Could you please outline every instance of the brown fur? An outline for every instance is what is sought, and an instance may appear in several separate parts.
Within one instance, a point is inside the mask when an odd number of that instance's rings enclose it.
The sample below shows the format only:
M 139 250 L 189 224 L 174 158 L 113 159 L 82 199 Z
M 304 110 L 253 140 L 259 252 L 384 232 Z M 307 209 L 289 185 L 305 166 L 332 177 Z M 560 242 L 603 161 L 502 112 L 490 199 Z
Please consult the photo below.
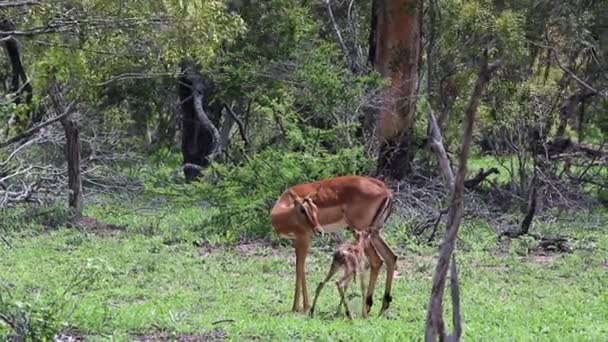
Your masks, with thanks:
M 343 276 L 336 283 L 341 299 L 340 306 L 344 305 L 345 313 L 348 318 L 352 318 L 351 311 L 346 300 L 345 295 L 346 290 L 351 281 L 356 279 L 358 273 L 360 278 L 362 303 L 362 317 L 367 317 L 367 312 L 365 308 L 366 301 L 365 296 L 365 285 L 363 275 L 364 270 L 368 267 L 368 262 L 365 251 L 366 247 L 370 246 L 370 239 L 371 235 L 370 231 L 363 231 L 359 233 L 353 231 L 358 240 L 339 245 L 334 252 L 333 260 L 328 273 L 324 280 L 317 287 L 314 300 L 310 310 L 310 317 L 314 315 L 315 306 L 322 289 L 329 280 L 341 269 L 343 269 Z
M 371 270 L 367 293 L 366 312 L 371 311 L 372 299 L 379 271 L 384 261 L 387 266 L 387 278 L 384 298 L 389 298 L 392 286 L 392 280 L 397 258 L 395 254 L 380 236 L 379 232 L 390 214 L 392 203 L 392 192 L 382 181 L 373 178 L 361 176 L 342 176 L 309 183 L 295 185 L 286 190 L 275 204 L 270 213 L 272 226 L 277 234 L 294 241 L 296 260 L 296 282 L 292 311 L 301 311 L 300 298 L 302 298 L 303 308 L 305 312 L 310 308 L 306 280 L 305 265 L 312 237 L 316 233 L 323 233 L 326 226 L 337 225 L 337 229 L 347 226 L 354 231 L 361 231 L 373 227 L 369 246 L 364 250 L 370 262 Z M 390 302 L 385 300 L 379 313 L 388 309 Z

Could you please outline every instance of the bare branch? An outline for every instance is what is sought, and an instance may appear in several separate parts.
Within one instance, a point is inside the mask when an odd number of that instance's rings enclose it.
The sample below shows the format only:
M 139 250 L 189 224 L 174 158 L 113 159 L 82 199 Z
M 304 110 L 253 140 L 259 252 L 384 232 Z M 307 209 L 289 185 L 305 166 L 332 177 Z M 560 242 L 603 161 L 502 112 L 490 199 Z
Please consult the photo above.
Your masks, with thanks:
M 14 143 L 29 137 L 44 128 L 67 117 L 72 114 L 74 108 L 75 102 L 72 102 L 66 107 L 65 112 L 34 127 L 5 141 L 0 143 L 0 148 L 3 148 Z
M 441 133 L 438 125 L 433 113 L 432 109 L 429 104 L 428 108 L 429 114 L 429 120 L 430 130 L 429 134 L 430 146 L 437 156 L 446 184 L 451 191 L 453 191 L 454 185 L 454 177 L 452 169 L 450 165 L 448 157 L 443 144 L 442 139 Z
M 427 341 L 444 340 L 446 339 L 445 325 L 443 321 L 443 296 L 448 268 L 455 246 L 455 242 L 463 214 L 464 183 L 467 171 L 467 165 L 473 130 L 479 103 L 492 74 L 502 62 L 498 61 L 491 64 L 487 63 L 487 50 L 483 53 L 481 66 L 473 92 L 465 111 L 465 123 L 462 147 L 452 195 L 451 205 L 448 213 L 447 230 L 441 248 L 434 275 L 429 306 L 427 315 L 425 339 Z M 457 330 L 456 340 L 459 338 Z M 455 307 L 459 309 L 459 304 Z
M 36 0 L 15 0 L 13 1 L 0 1 L 0 8 L 20 7 L 21 6 L 35 5 L 40 4 L 40 2 Z
M 241 119 L 236 115 L 231 107 L 225 104 L 224 107 L 225 109 L 226 107 L 226 111 L 232 118 L 237 124 L 241 137 L 245 143 L 245 146 L 249 148 L 250 144 L 248 137 L 247 137 L 244 125 Z
M 93 84 L 96 86 L 104 86 L 117 81 L 135 79 L 148 79 L 166 77 L 174 77 L 176 73 L 124 73 L 112 77 L 105 81 L 99 83 Z
M 323 0 L 326 6 L 328 14 L 330 18 L 334 32 L 335 32 L 338 42 L 344 54 L 346 60 L 351 71 L 354 71 L 354 63 L 350 59 L 349 55 L 349 50 L 346 45 L 344 41 L 339 28 L 335 19 L 331 5 L 329 0 Z

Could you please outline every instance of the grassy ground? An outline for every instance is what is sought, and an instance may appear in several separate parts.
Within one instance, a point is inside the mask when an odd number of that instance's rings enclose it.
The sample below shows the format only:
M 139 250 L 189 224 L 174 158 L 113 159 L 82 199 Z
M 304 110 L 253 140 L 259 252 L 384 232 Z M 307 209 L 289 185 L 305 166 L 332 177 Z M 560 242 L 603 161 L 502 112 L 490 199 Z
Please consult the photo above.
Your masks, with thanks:
M 405 242 L 395 223 L 387 227 L 388 239 L 396 248 L 400 257 L 392 307 L 386 317 L 349 321 L 336 314 L 338 294 L 334 286 L 328 286 L 320 298 L 317 317 L 311 319 L 303 315 L 290 313 L 294 282 L 293 275 L 295 262 L 291 248 L 255 242 L 229 247 L 200 246 L 193 230 L 175 228 L 186 224 L 195 225 L 201 214 L 192 209 L 175 210 L 161 219 L 138 214 L 119 214 L 106 208 L 92 207 L 86 213 L 95 214 L 112 223 L 129 223 L 127 228 L 86 229 L 62 228 L 51 230 L 24 230 L 7 236 L 8 245 L 0 242 L 0 278 L 3 309 L 6 313 L 25 312 L 33 319 L 32 326 L 40 330 L 48 328 L 85 336 L 90 340 L 131 340 L 144 337 L 170 338 L 180 336 L 203 340 L 223 339 L 238 340 L 400 341 L 421 339 L 437 247 Z M 571 237 L 574 253 L 561 255 L 542 255 L 532 252 L 534 242 L 527 239 L 498 243 L 493 232 L 482 224 L 467 224 L 462 228 L 458 254 L 461 271 L 461 290 L 465 340 L 540 340 L 591 341 L 604 340 L 608 334 L 608 237 L 605 233 L 607 214 L 597 214 L 558 224 L 536 226 L 534 231 L 550 234 L 558 231 Z M 331 253 L 318 242 L 308 262 L 309 286 L 311 292 L 329 267 Z M 351 305 L 358 309 L 360 300 L 356 286 L 351 289 Z M 378 287 L 373 315 L 378 311 L 383 289 L 383 281 Z M 8 331 L 8 326 L 0 324 L 0 336 Z

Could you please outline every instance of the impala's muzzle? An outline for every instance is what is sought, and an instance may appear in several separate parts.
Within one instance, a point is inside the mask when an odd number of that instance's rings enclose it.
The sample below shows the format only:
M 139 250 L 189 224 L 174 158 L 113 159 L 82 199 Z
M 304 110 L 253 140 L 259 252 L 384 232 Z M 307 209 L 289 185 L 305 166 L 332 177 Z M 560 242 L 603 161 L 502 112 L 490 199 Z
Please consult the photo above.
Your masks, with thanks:
M 321 227 L 323 226 L 318 225 L 317 226 L 313 226 L 313 231 L 317 234 L 324 235 L 325 232 L 323 228 Z

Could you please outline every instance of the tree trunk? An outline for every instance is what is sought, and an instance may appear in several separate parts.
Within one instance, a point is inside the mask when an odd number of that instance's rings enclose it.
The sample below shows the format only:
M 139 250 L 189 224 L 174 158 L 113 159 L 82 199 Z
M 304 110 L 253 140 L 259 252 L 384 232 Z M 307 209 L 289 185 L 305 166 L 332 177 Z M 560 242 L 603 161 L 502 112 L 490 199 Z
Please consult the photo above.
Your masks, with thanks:
M 67 163 L 69 196 L 69 206 L 75 209 L 78 216 L 81 216 L 83 205 L 83 198 L 82 181 L 80 169 L 81 149 L 79 135 L 79 129 L 73 121 L 66 117 L 60 121 L 64 129 L 66 137 L 66 148 L 65 150 Z
M 32 87 L 27 77 L 21 59 L 18 42 L 11 36 L 5 37 L 4 46 L 8 57 L 11 63 L 12 71 L 11 91 L 15 94 L 15 103 L 18 104 L 24 99 L 27 104 L 31 103 L 32 97 Z M 8 19 L 2 19 L 0 22 L 0 30 L 5 31 L 12 31 L 16 29 L 15 23 Z M 25 98 L 22 98 L 26 92 Z
M 565 136 L 565 132 L 568 121 L 572 118 L 577 107 L 580 103 L 593 96 L 597 94 L 596 93 L 586 88 L 582 88 L 567 98 L 564 102 L 560 108 L 560 121 L 556 133 L 556 137 L 562 138 Z
M 181 106 L 182 116 L 182 151 L 185 177 L 188 182 L 195 180 L 199 175 L 201 170 L 209 165 L 212 160 L 216 156 L 220 146 L 220 139 L 218 130 L 208 114 L 212 112 L 209 105 L 209 84 L 206 83 L 197 66 L 192 60 L 184 60 L 182 63 L 182 73 L 179 79 L 179 85 L 178 89 Z
M 465 112 L 465 121 L 462 148 L 459 160 L 458 169 L 455 176 L 451 176 L 450 172 L 445 172 L 445 178 L 449 181 L 450 177 L 455 177 L 453 185 L 451 203 L 448 213 L 447 230 L 441 246 L 432 285 L 430 301 L 427 314 L 425 341 L 436 341 L 438 337 L 440 341 L 449 340 L 459 341 L 461 332 L 459 294 L 455 261 L 452 257 L 455 246 L 455 242 L 463 214 L 464 183 L 467 171 L 467 164 L 477 110 L 479 103 L 492 74 L 500 66 L 500 61 L 487 65 L 487 52 L 483 55 L 483 60 L 474 89 Z M 454 283 L 452 288 L 454 309 L 455 335 L 446 334 L 443 316 L 443 299 L 447 273 L 450 260 L 452 260 L 453 279 Z M 441 139 L 434 138 L 433 143 L 441 143 Z M 439 159 L 445 158 L 441 153 L 437 153 Z M 432 131 L 438 131 L 437 127 Z
M 383 77 L 388 78 L 391 83 L 384 92 L 377 120 L 378 137 L 380 141 L 380 148 L 378 164 L 378 171 L 393 179 L 400 180 L 411 172 L 411 164 L 414 157 L 414 131 L 416 100 L 419 82 L 419 73 L 421 46 L 421 26 L 422 4 L 421 0 L 390 0 L 380 1 L 376 0 L 373 7 L 375 11 L 372 17 L 372 33 L 376 35 L 370 41 L 370 48 L 374 49 L 370 60 Z

